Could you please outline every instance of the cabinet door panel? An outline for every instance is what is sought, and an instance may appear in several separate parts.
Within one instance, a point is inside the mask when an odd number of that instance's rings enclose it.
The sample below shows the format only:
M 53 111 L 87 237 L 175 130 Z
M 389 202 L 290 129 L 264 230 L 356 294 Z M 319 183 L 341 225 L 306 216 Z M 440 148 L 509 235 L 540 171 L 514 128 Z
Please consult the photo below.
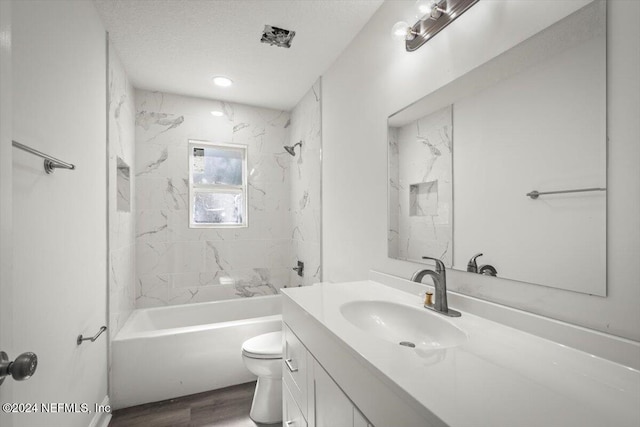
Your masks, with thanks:
M 289 390 L 296 401 L 304 417 L 307 418 L 307 364 L 308 352 L 301 342 L 286 325 L 283 329 L 284 334 L 283 371 L 284 382 L 289 386 Z
M 286 383 L 283 386 L 283 427 L 307 427 L 307 423 L 302 414 Z
M 306 419 L 309 427 L 315 427 L 315 390 L 314 369 L 314 365 L 317 363 L 311 354 L 312 353 L 307 352 L 307 414 Z
M 315 427 L 353 427 L 354 408 L 349 400 L 318 363 L 314 363 L 315 399 Z

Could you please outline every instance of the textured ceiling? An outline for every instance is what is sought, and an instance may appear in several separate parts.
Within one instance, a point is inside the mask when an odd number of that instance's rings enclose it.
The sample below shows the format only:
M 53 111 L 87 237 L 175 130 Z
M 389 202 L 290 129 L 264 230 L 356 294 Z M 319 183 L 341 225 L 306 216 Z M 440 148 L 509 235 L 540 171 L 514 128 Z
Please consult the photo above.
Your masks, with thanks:
M 381 4 L 382 0 L 163 0 L 94 0 L 115 48 L 134 87 L 139 88 L 288 110 L 296 104 L 313 83 L 332 63 L 352 40 Z M 261 43 L 260 38 L 265 24 L 296 31 L 291 48 L 287 49 Z M 216 75 L 224 75 L 233 79 L 234 85 L 229 88 L 219 88 L 212 85 L 211 78 Z

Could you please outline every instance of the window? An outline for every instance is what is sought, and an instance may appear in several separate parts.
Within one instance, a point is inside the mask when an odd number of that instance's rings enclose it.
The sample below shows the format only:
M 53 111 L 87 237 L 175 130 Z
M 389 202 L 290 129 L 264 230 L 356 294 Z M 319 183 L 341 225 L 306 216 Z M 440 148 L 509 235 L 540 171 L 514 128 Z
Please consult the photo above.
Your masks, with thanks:
M 224 227 L 247 227 L 247 184 L 246 180 L 247 158 L 247 150 L 246 146 L 232 144 L 204 142 L 189 140 L 189 218 L 191 228 Z

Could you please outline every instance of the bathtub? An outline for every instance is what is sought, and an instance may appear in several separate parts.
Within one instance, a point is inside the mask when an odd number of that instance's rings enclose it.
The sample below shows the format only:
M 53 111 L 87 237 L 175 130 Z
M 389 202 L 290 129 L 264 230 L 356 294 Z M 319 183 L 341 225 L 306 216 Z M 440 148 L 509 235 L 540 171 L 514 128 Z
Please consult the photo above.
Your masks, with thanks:
M 256 379 L 243 365 L 241 350 L 242 343 L 253 336 L 282 329 L 280 296 L 276 295 L 174 306 L 135 310 L 112 341 L 111 380 L 111 405 L 116 409 L 212 390 L 251 381 Z

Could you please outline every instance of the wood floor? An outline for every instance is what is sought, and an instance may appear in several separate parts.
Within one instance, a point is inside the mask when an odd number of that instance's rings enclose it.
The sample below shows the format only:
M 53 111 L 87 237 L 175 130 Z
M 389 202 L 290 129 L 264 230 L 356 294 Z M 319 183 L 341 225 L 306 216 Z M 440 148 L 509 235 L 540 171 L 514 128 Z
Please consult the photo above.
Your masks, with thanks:
M 218 390 L 196 394 L 179 398 L 122 409 L 114 412 L 109 427 L 264 427 L 268 425 L 253 422 L 249 416 L 255 386 L 255 382 L 251 382 Z M 274 426 L 279 424 L 270 424 Z

